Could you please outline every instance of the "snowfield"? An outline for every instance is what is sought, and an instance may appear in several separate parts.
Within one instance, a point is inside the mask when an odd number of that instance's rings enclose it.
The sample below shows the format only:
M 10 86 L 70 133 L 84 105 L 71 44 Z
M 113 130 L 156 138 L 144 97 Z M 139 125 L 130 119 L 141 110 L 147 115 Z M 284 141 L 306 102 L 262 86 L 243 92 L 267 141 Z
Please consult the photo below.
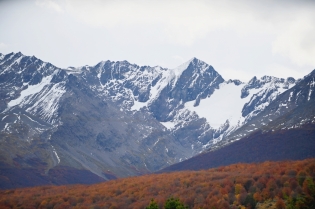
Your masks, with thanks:
M 185 106 L 188 110 L 196 112 L 200 117 L 204 117 L 207 121 L 211 127 L 217 129 L 227 121 L 225 120 L 229 120 L 230 126 L 234 126 L 245 119 L 242 116 L 242 109 L 245 103 L 249 101 L 253 93 L 255 93 L 258 91 L 256 89 L 251 91 L 251 94 L 245 98 L 241 99 L 241 90 L 245 84 L 238 85 L 238 86 L 233 83 L 221 83 L 219 89 L 214 91 L 214 93 L 210 97 L 201 100 L 199 105 L 194 107 L 195 101 L 186 102 Z

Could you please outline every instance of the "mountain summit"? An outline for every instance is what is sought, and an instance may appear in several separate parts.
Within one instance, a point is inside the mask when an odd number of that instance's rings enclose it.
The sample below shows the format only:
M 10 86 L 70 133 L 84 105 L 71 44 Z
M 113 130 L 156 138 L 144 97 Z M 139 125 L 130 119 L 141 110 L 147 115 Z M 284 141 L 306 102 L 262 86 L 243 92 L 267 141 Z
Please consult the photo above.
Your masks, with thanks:
M 246 83 L 236 80 L 226 80 L 210 65 L 194 57 L 177 68 L 169 69 L 160 67 L 140 66 L 126 62 L 102 61 L 93 66 L 72 67 L 62 69 L 35 57 L 26 56 L 21 53 L 11 53 L 6 55 L 0 54 L 0 97 L 1 171 L 9 178 L 1 183 L 7 187 L 28 186 L 37 181 L 43 184 L 82 183 L 87 176 L 94 182 L 120 177 L 130 176 L 153 172 L 172 164 L 185 160 L 210 149 L 216 149 L 248 136 L 273 121 L 287 116 L 289 110 L 300 109 L 296 114 L 306 118 L 308 114 L 302 114 L 304 107 L 311 104 L 313 95 L 312 73 L 303 79 L 297 81 L 293 78 L 284 79 L 267 76 L 260 78 L 255 77 Z M 33 177 L 26 186 L 23 181 L 15 182 L 21 172 L 25 172 Z M 71 176 L 78 176 L 71 180 Z

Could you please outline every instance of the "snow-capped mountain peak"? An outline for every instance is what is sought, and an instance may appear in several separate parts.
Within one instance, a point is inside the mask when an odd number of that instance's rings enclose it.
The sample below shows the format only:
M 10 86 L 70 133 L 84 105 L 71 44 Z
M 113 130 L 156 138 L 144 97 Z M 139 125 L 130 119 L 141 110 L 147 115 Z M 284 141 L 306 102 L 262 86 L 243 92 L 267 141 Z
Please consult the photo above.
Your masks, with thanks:
M 288 111 L 305 103 L 309 105 L 313 100 L 315 88 L 313 73 L 299 81 L 290 77 L 286 79 L 269 76 L 253 77 L 248 83 L 237 80 L 225 80 L 212 66 L 196 58 L 192 59 L 173 69 L 159 67 L 141 66 L 124 61 L 102 61 L 92 66 L 70 67 L 66 69 L 61 69 L 34 57 L 26 56 L 21 53 L 11 53 L 6 55 L 0 54 L 0 90 L 1 95 L 0 108 L 0 128 L 4 134 L 18 134 L 18 138 L 23 138 L 24 134 L 30 142 L 36 139 L 49 145 L 47 149 L 52 161 L 46 164 L 54 166 L 58 164 L 87 169 L 105 178 L 104 170 L 112 169 L 114 173 L 121 176 L 148 172 L 193 156 L 209 148 L 237 140 L 252 133 Z M 273 115 L 265 115 L 266 108 L 272 109 Z

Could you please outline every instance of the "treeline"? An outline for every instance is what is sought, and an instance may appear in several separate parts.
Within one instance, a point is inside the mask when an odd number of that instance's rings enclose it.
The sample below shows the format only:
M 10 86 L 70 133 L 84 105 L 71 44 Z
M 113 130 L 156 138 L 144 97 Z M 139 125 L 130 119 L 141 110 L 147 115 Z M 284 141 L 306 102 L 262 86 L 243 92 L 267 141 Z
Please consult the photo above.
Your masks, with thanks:
M 0 191 L 0 208 L 52 208 L 56 209 L 67 208 L 84 208 L 88 209 L 93 208 L 108 208 L 112 209 L 117 208 L 145 208 L 150 206 L 152 199 L 157 208 L 164 208 L 166 203 L 171 197 L 181 202 L 185 207 L 192 208 L 255 208 L 256 204 L 271 200 L 275 200 L 277 208 L 315 208 L 315 188 L 314 184 L 315 174 L 315 159 L 307 159 L 302 161 L 267 162 L 252 164 L 238 164 L 206 170 L 198 171 L 188 171 L 169 173 L 157 174 L 113 180 L 103 183 L 92 185 L 52 186 L 47 186 Z

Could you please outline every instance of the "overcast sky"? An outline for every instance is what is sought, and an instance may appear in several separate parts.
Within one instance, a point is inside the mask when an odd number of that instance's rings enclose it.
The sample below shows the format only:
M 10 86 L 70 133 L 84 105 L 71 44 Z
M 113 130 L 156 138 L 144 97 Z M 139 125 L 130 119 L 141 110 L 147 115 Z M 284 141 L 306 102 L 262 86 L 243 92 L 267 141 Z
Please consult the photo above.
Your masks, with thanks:
M 285 78 L 289 76 L 300 78 L 309 73 L 315 68 L 315 0 L 272 0 L 252 1 L 240 0 L 236 1 L 184 0 L 123 0 L 119 1 L 109 0 L 91 0 L 87 1 L 75 0 L 1 0 L 0 5 L 0 53 L 4 54 L 21 51 L 24 55 L 34 55 L 59 67 L 94 65 L 103 60 L 119 61 L 124 60 L 140 65 L 160 66 L 168 68 L 173 68 L 194 57 L 202 60 L 211 65 L 226 79 L 232 78 L 247 81 L 254 76 L 272 75 Z

